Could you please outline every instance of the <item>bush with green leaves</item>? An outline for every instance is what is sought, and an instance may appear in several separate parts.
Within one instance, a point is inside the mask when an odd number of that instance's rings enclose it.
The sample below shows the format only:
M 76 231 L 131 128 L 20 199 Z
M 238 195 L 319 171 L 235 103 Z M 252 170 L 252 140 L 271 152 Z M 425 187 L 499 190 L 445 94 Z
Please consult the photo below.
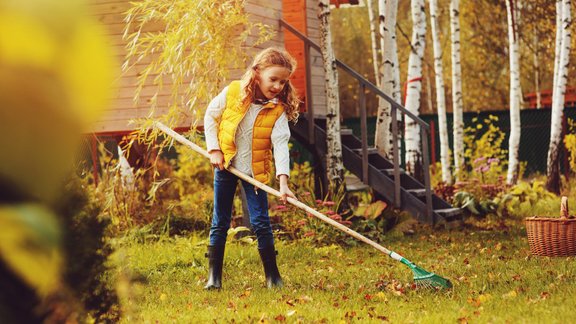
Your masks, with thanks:
M 114 250 L 110 242 L 111 234 L 111 222 L 109 218 L 101 214 L 101 206 L 88 189 L 91 185 L 85 179 L 74 176 L 68 182 L 64 196 L 56 207 L 57 213 L 63 226 L 63 248 L 65 257 L 64 280 L 89 317 L 99 323 L 114 323 L 120 319 L 121 311 L 115 283 L 112 279 L 112 270 L 109 259 Z

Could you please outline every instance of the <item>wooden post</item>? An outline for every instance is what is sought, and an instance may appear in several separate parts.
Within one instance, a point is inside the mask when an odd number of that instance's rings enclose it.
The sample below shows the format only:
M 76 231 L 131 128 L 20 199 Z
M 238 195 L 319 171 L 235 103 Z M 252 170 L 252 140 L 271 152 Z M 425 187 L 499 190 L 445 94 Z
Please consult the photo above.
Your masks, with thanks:
M 93 169 L 94 185 L 97 186 L 99 182 L 98 164 L 97 143 L 97 139 L 95 134 L 93 134 L 91 141 L 91 149 L 92 165 Z
M 436 164 L 436 149 L 435 134 L 436 136 L 435 124 L 434 120 L 430 120 L 430 124 L 431 150 L 431 162 L 433 165 Z
M 368 154 L 367 131 L 367 122 L 366 103 L 366 99 L 365 94 L 366 88 L 364 83 L 360 82 L 359 93 L 360 116 L 361 128 L 362 155 L 362 181 L 367 185 L 369 184 L 368 177 Z
M 435 220 L 433 217 L 433 211 L 432 198 L 430 178 L 429 147 L 428 140 L 429 130 L 421 126 L 421 133 L 422 148 L 424 184 L 426 189 L 426 214 L 427 222 L 434 224 Z
M 397 113 L 397 109 L 395 105 L 391 105 L 392 128 L 393 142 L 393 153 L 394 175 L 394 204 L 396 208 L 401 208 L 401 190 L 400 186 L 401 182 L 400 176 L 399 155 L 400 155 L 398 141 L 398 130 Z
M 570 174 L 570 167 L 567 149 L 563 141 L 561 141 L 562 153 L 563 159 L 563 164 L 565 176 L 565 180 L 567 184 Z M 565 138 L 565 135 L 568 129 L 566 112 L 561 116 L 563 117 L 562 124 L 562 134 L 561 139 Z
M 309 120 L 308 129 L 308 138 L 310 145 L 315 145 L 315 138 L 314 129 L 315 125 L 314 116 L 313 97 L 312 92 L 311 73 L 311 69 L 310 62 L 311 61 L 310 54 L 310 44 L 306 41 L 304 41 L 305 52 L 305 56 L 306 92 L 306 97 L 307 119 Z

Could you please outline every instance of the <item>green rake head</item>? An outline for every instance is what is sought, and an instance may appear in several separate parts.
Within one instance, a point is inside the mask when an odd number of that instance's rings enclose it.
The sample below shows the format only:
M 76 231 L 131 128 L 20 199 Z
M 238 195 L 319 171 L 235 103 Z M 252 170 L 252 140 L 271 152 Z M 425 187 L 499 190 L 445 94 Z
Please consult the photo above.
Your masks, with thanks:
M 431 289 L 435 290 L 448 289 L 452 288 L 452 284 L 449 280 L 435 274 L 427 271 L 413 264 L 411 268 L 414 275 L 414 280 L 417 287 L 422 288 Z
M 452 288 L 452 284 L 449 280 L 435 274 L 427 271 L 415 265 L 415 264 L 396 253 L 391 251 L 389 254 L 390 257 L 404 264 L 409 267 L 412 271 L 414 275 L 414 279 L 416 286 L 420 288 L 424 288 L 434 290 L 448 289 Z

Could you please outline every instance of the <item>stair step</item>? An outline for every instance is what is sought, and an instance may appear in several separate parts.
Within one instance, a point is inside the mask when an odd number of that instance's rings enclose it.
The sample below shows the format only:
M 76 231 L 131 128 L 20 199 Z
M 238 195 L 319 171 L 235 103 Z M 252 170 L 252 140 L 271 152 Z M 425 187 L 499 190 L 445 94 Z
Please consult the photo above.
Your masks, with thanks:
M 462 212 L 463 211 L 459 208 L 448 208 L 444 209 L 438 209 L 434 210 L 434 212 L 444 217 L 445 218 L 451 218 L 451 217 L 460 215 Z
M 345 175 L 346 191 L 350 192 L 355 191 L 359 191 L 369 189 L 370 187 L 362 182 L 359 178 L 354 175 Z
M 394 169 L 380 169 L 379 171 L 384 173 L 390 176 L 394 176 Z M 405 174 L 405 172 L 401 167 L 400 170 L 400 175 Z
M 353 130 L 349 128 L 342 128 L 340 132 L 341 134 L 341 136 L 353 136 L 354 134 L 353 135 Z
M 408 189 L 407 192 L 408 192 L 415 196 L 420 197 L 425 197 L 426 193 L 426 189 L 422 188 L 418 189 Z
M 373 147 L 368 147 L 370 148 L 367 148 L 368 155 L 373 154 L 377 154 L 378 152 L 377 148 Z M 362 155 L 362 148 L 355 148 L 357 149 L 352 149 L 352 151 L 356 152 L 358 154 Z

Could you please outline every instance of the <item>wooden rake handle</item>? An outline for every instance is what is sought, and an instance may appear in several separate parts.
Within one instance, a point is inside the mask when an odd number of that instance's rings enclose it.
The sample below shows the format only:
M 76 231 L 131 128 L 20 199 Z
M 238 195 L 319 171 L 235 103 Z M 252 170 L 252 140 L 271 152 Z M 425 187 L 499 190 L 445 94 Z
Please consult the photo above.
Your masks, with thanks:
M 390 255 L 391 251 L 353 230 L 339 223 L 325 215 L 295 199 L 288 196 L 287 201 L 298 208 L 307 212 L 313 215 L 324 222 L 367 244 L 388 255 Z M 178 142 L 186 146 L 208 158 L 209 158 L 208 152 L 199 146 L 193 143 L 184 137 L 160 122 L 155 122 L 154 126 Z M 233 174 L 255 186 L 277 197 L 281 198 L 282 196 L 278 190 L 272 188 L 241 172 L 233 167 L 229 167 L 227 170 Z
M 565 219 L 569 218 L 570 217 L 569 214 L 568 199 L 566 196 L 562 196 L 561 201 L 561 207 L 560 218 Z

